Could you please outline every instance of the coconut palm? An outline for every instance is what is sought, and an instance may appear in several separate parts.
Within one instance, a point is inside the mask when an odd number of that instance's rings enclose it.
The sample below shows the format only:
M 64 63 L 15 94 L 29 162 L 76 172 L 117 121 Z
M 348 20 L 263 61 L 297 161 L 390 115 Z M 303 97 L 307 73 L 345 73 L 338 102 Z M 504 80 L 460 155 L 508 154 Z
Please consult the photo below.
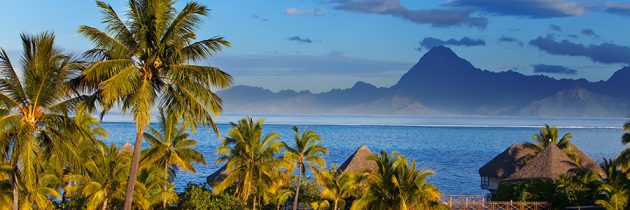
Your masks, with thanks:
M 160 121 L 158 130 L 149 126 L 149 131 L 144 133 L 144 138 L 150 142 L 151 147 L 143 151 L 142 165 L 147 165 L 160 167 L 163 175 L 165 175 L 166 180 L 173 180 L 175 169 L 179 169 L 190 172 L 196 172 L 195 167 L 191 164 L 195 163 L 206 164 L 203 154 L 193 148 L 197 143 L 195 140 L 191 139 L 182 121 L 178 116 L 172 114 L 168 115 L 162 110 L 160 110 Z M 169 183 L 165 182 L 162 190 L 167 190 Z M 162 207 L 165 209 L 168 203 L 164 199 Z
M 625 174 L 621 170 L 621 166 L 617 159 L 609 160 L 604 159 L 604 162 L 602 168 L 604 169 L 606 176 L 602 178 L 602 183 L 598 189 L 604 196 L 604 198 L 595 201 L 595 204 L 599 205 L 603 207 L 608 210 L 620 210 L 625 209 L 627 205 L 630 198 L 630 193 L 628 180 Z
M 412 162 L 410 167 L 407 160 L 397 152 L 393 152 L 389 155 L 382 150 L 379 155 L 375 154 L 368 158 L 374 161 L 378 164 L 378 171 L 370 172 L 367 176 L 367 187 L 361 197 L 353 203 L 352 209 L 430 209 L 438 205 L 437 201 L 440 196 L 439 191 L 434 187 L 426 182 L 427 177 L 433 175 L 432 171 L 427 169 L 419 170 L 415 170 L 415 162 Z
M 276 157 L 283 145 L 282 143 L 277 141 L 280 137 L 278 134 L 273 132 L 263 136 L 263 119 L 254 122 L 251 117 L 247 117 L 235 123 L 231 123 L 232 129 L 227 133 L 227 137 L 223 140 L 217 151 L 218 156 L 217 164 L 227 162 L 227 171 L 233 171 L 225 179 L 214 187 L 214 193 L 217 194 L 229 187 L 235 186 L 236 190 L 236 195 L 243 203 L 247 204 L 248 198 L 253 195 L 252 209 L 256 209 L 258 195 L 263 192 L 255 192 L 265 183 L 272 183 L 272 172 L 279 167 L 282 161 Z
M 148 209 L 154 206 L 159 205 L 164 209 L 166 209 L 166 204 L 172 204 L 177 203 L 178 197 L 174 190 L 175 186 L 168 178 L 168 171 L 165 171 L 160 167 L 156 165 L 142 168 L 138 176 L 137 181 L 143 186 L 143 190 L 137 190 L 136 192 L 142 195 L 142 200 L 141 198 L 142 202 L 137 202 L 142 209 Z
M 575 163 L 581 166 L 579 158 L 573 150 L 573 147 L 571 143 L 571 139 L 574 136 L 570 133 L 565 134 L 559 139 L 559 132 L 558 128 L 547 125 L 541 128 L 538 134 L 531 137 L 534 142 L 535 143 L 527 142 L 524 143 L 525 148 L 532 149 L 536 154 L 540 152 L 546 148 L 550 144 L 555 144 L 559 148 L 565 152 Z M 529 160 L 525 160 L 526 162 Z
M 312 170 L 315 176 L 317 183 L 322 187 L 321 198 L 332 200 L 333 204 L 333 210 L 337 210 L 339 202 L 345 203 L 345 199 L 356 194 L 358 186 L 358 181 L 355 174 L 348 172 L 335 176 L 336 172 L 335 170 L 325 170 L 321 171 L 314 167 L 310 170 Z
M 194 2 L 187 3 L 178 13 L 174 6 L 175 0 L 130 0 L 123 20 L 107 3 L 96 1 L 103 15 L 104 30 L 83 25 L 78 29 L 79 33 L 89 39 L 95 44 L 95 48 L 87 52 L 86 56 L 94 61 L 89 67 L 82 72 L 77 88 L 91 93 L 88 102 L 94 110 L 97 103 L 103 110 L 102 115 L 118 104 L 123 113 L 130 112 L 136 125 L 137 132 L 128 181 L 124 210 L 130 210 L 132 204 L 133 194 L 140 156 L 140 150 L 145 127 L 149 125 L 152 109 L 156 104 L 173 114 L 181 116 L 193 125 L 211 125 L 218 136 L 218 131 L 212 117 L 220 113 L 222 109 L 222 103 L 219 97 L 213 92 L 212 88 L 228 88 L 231 84 L 231 76 L 215 67 L 189 64 L 188 62 L 200 61 L 221 50 L 222 46 L 230 46 L 221 36 L 197 41 L 195 31 L 202 23 L 201 17 L 206 16 L 208 12 L 207 7 Z
M 69 131 L 78 129 L 73 120 L 67 115 L 81 99 L 72 95 L 68 84 L 78 68 L 78 64 L 75 59 L 65 54 L 54 45 L 55 36 L 47 32 L 36 35 L 21 34 L 24 50 L 21 60 L 22 77 L 19 77 L 13 64 L 5 50 L 0 50 L 0 104 L 5 115 L 0 118 L 0 140 L 0 146 L 12 168 L 10 176 L 12 181 L 13 193 L 12 209 L 19 209 L 19 196 L 20 192 L 31 194 L 42 187 L 37 181 L 40 176 L 42 155 L 45 160 L 54 154 L 62 157 L 68 161 L 75 161 L 79 159 Z
M 125 193 L 124 188 L 126 181 L 130 159 L 128 154 L 120 151 L 116 145 L 108 146 L 102 144 L 99 144 L 85 151 L 87 154 L 83 164 L 84 174 L 69 174 L 64 177 L 64 181 L 68 182 L 73 184 L 67 186 L 63 189 L 69 193 L 78 192 L 87 199 L 86 206 L 88 210 L 95 209 L 100 206 L 103 210 L 107 209 L 109 203 L 113 200 L 123 200 Z
M 291 176 L 291 171 L 287 170 L 286 171 L 274 170 L 272 173 L 272 179 L 271 183 L 267 183 L 265 187 L 264 185 L 263 199 L 267 204 L 271 204 L 275 205 L 277 210 L 279 210 L 281 206 L 285 204 L 287 200 L 293 193 L 293 192 L 289 184 Z
M 560 149 L 565 150 L 571 146 L 570 142 L 573 137 L 572 133 L 565 133 L 559 140 L 558 130 L 556 127 L 552 127 L 548 125 L 546 125 L 540 129 L 539 133 L 531 137 L 534 143 L 526 142 L 525 145 L 528 148 L 533 149 L 536 153 L 542 151 L 547 145 L 552 144 L 556 144 Z
M 314 130 L 307 130 L 302 133 L 301 134 L 295 125 L 292 129 L 295 134 L 294 141 L 295 139 L 295 147 L 292 147 L 283 142 L 283 145 L 285 149 L 285 158 L 293 162 L 298 170 L 298 178 L 293 205 L 293 210 L 297 209 L 300 190 L 300 185 L 302 178 L 306 172 L 307 166 L 325 167 L 325 163 L 323 156 L 327 154 L 328 149 L 317 143 L 322 139 Z

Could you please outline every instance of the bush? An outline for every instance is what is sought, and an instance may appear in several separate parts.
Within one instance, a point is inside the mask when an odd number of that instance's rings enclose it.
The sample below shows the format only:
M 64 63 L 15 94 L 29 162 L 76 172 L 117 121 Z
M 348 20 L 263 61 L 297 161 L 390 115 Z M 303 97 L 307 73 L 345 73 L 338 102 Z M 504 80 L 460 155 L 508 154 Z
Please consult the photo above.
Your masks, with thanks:
M 178 204 L 178 209 L 202 210 L 213 209 L 228 210 L 232 210 L 243 209 L 244 207 L 240 201 L 233 196 L 230 195 L 229 192 L 224 192 L 218 195 L 213 195 L 212 191 L 208 189 L 203 185 L 189 183 L 186 188 L 184 192 L 180 194 L 180 200 Z
M 501 183 L 493 196 L 493 200 L 498 201 L 548 201 L 554 208 L 561 209 L 568 206 L 577 206 L 592 205 L 597 195 L 597 178 L 591 174 L 579 174 L 574 176 L 563 175 L 555 182 L 542 179 L 535 179 L 530 181 L 517 183 Z
M 309 177 L 303 177 L 300 186 L 299 202 L 298 205 L 304 207 L 310 206 L 310 203 L 317 202 L 321 201 L 321 190 L 319 186 L 313 178 Z M 293 191 L 297 183 L 297 176 L 293 176 L 291 180 L 291 184 Z M 293 204 L 294 196 L 292 196 L 286 201 L 291 204 Z

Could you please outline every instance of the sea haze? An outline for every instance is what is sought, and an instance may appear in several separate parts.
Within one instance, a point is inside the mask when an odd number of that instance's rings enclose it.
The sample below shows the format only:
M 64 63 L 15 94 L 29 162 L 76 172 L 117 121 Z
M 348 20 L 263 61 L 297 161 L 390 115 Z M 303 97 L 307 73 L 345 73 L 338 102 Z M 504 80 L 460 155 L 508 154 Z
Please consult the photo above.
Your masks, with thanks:
M 328 163 L 340 165 L 361 144 L 367 145 L 374 153 L 382 150 L 400 152 L 411 160 L 416 160 L 418 168 L 432 168 L 437 175 L 429 179 L 445 194 L 486 194 L 479 187 L 478 168 L 512 144 L 530 141 L 531 136 L 537 133 L 539 127 L 546 123 L 560 127 L 560 133 L 571 132 L 574 136 L 573 142 L 599 163 L 604 158 L 612 158 L 625 148 L 620 139 L 623 132 L 620 126 L 629 119 L 619 118 L 563 118 L 457 117 L 405 116 L 365 115 L 361 116 L 326 115 L 262 115 L 252 117 L 257 120 L 262 116 L 266 118 L 265 132 L 277 131 L 287 143 L 292 144 L 293 138 L 291 127 L 295 125 L 317 131 L 323 139 L 322 143 L 329 148 L 329 155 L 325 157 Z M 200 128 L 191 136 L 200 143 L 196 148 L 202 152 L 209 164 L 197 166 L 197 174 L 179 172 L 175 180 L 177 189 L 181 191 L 187 182 L 204 183 L 206 177 L 221 166 L 213 164 L 217 157 L 216 149 L 220 142 L 210 128 Z M 110 138 L 106 142 L 120 145 L 134 138 L 135 126 L 129 122 L 106 122 L 102 125 L 109 131 Z M 225 134 L 231 128 L 227 122 L 241 119 L 245 114 L 227 114 L 217 119 L 221 134 Z

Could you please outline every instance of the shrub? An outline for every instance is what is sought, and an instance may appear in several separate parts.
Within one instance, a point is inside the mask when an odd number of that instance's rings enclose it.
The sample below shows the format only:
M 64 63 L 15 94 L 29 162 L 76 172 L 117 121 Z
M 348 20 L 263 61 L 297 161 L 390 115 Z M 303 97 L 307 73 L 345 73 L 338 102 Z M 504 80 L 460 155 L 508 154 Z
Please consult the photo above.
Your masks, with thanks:
M 235 197 L 230 195 L 227 191 L 222 193 L 218 195 L 213 195 L 212 191 L 208 189 L 203 185 L 189 183 L 186 188 L 184 192 L 180 194 L 180 200 L 178 204 L 178 209 L 203 210 L 209 209 L 226 210 L 232 210 L 243 209 L 244 207 L 239 200 Z

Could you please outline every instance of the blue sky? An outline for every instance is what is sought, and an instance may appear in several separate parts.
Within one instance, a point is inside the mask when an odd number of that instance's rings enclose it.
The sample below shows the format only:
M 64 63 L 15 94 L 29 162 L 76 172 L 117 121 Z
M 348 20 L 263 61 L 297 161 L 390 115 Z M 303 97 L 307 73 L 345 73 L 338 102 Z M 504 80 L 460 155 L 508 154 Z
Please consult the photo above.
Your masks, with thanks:
M 515 70 L 524 74 L 543 74 L 558 78 L 585 78 L 592 81 L 605 80 L 616 70 L 630 63 L 630 1 L 519 0 L 290 0 L 205 0 L 201 1 L 212 10 L 198 34 L 200 38 L 221 35 L 234 44 L 205 63 L 221 68 L 234 76 L 236 84 L 260 86 L 274 90 L 290 89 L 320 92 L 336 88 L 346 88 L 361 80 L 380 86 L 391 86 L 432 46 L 444 44 L 479 68 L 495 71 Z M 20 49 L 19 33 L 35 33 L 47 30 L 56 32 L 58 44 L 68 50 L 79 53 L 91 47 L 90 43 L 75 32 L 79 24 L 102 28 L 99 12 L 93 1 L 85 0 L 78 1 L 68 0 L 49 1 L 39 0 L 2 0 L 0 4 L 0 16 L 3 28 L 0 32 L 0 47 L 16 54 Z M 124 1 L 107 1 L 120 13 L 126 10 Z M 180 8 L 187 1 L 182 0 L 177 3 Z

